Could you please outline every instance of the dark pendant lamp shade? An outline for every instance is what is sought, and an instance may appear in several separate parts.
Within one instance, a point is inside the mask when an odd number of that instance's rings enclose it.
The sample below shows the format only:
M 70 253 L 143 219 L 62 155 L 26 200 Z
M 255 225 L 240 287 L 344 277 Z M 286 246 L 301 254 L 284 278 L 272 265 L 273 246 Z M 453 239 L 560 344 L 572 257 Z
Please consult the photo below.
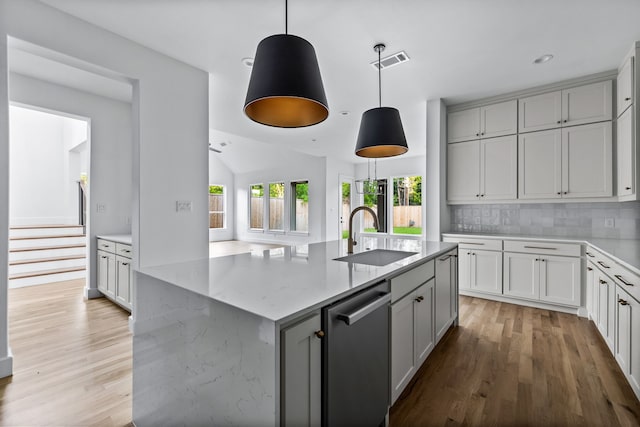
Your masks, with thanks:
M 380 158 L 396 156 L 407 152 L 408 148 L 399 112 L 397 109 L 390 107 L 377 107 L 364 112 L 362 116 L 357 142 L 355 150 L 355 154 L 361 157 L 372 158 Z
M 258 44 L 244 108 L 245 114 L 253 121 L 270 126 L 288 128 L 311 126 L 324 121 L 328 116 L 328 105 L 314 48 L 309 42 L 300 37 L 287 34 L 279 34 L 267 37 Z

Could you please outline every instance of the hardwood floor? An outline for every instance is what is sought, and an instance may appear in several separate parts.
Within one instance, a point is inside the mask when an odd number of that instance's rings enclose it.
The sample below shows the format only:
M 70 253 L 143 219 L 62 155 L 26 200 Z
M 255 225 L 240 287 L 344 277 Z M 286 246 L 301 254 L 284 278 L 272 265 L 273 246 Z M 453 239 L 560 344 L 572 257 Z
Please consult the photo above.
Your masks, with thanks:
M 451 330 L 425 363 L 413 381 L 391 410 L 391 427 L 448 426 L 636 426 L 640 425 L 640 405 L 592 323 L 576 316 L 472 298 L 460 297 L 460 326 Z M 72 425 L 123 426 L 131 424 L 131 338 L 127 323 L 128 313 L 104 299 L 84 301 L 82 295 L 83 279 L 9 290 L 10 343 L 14 354 L 14 377 L 0 380 L 0 426 Z
M 390 426 L 451 426 L 462 425 L 487 426 L 640 426 L 640 404 L 592 322 L 571 315 L 460 296 L 460 326 L 451 330 L 430 356 L 421 369 L 391 410 Z
M 84 301 L 83 294 L 84 279 L 9 290 L 9 338 L 14 357 L 14 376 L 0 380 L 0 426 L 35 426 L 54 425 L 77 426 L 95 425 L 106 426 L 124 426 L 131 422 L 132 353 L 131 348 L 131 335 L 128 330 L 128 313 L 103 298 Z

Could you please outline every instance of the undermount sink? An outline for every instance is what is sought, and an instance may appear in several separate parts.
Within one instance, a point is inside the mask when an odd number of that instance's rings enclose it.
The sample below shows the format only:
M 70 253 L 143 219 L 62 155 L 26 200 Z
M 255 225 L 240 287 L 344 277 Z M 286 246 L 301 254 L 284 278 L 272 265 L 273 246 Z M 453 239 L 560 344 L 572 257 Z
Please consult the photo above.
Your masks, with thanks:
M 368 251 L 349 255 L 342 257 L 336 258 L 333 260 L 362 264 L 378 266 L 384 266 L 410 256 L 417 254 L 417 252 L 412 252 L 392 250 L 382 249 L 376 249 Z

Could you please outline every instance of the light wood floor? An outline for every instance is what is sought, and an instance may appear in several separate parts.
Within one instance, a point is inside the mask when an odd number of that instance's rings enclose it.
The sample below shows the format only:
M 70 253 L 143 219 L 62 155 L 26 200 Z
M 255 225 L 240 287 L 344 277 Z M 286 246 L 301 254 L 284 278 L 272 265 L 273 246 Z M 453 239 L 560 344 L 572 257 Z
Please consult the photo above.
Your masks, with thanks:
M 47 425 L 84 426 L 88 425 L 125 426 L 131 421 L 132 356 L 131 335 L 128 330 L 128 313 L 103 298 L 85 301 L 83 297 L 84 279 L 9 290 L 9 336 L 14 358 L 14 376 L 0 380 L 0 426 L 42 426 Z
M 460 327 L 451 330 L 426 361 L 416 377 L 391 410 L 391 426 L 455 426 L 459 425 L 498 426 L 640 426 L 640 404 L 592 322 L 571 315 L 466 297 L 460 297 Z
M 391 411 L 391 427 L 448 426 L 593 426 L 640 425 L 640 405 L 592 323 L 574 316 L 461 296 L 460 327 L 451 330 L 432 354 Z M 127 426 L 131 419 L 131 338 L 127 323 L 128 313 L 104 299 L 84 301 L 82 295 L 83 280 L 9 290 L 10 343 L 14 354 L 14 377 L 0 380 L 0 426 L 68 425 Z

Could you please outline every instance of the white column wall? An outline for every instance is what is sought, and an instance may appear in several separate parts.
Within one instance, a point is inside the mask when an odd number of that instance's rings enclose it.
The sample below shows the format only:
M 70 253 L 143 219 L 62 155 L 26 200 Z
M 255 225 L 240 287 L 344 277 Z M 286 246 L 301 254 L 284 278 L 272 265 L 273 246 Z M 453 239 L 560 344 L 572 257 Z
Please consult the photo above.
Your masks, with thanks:
M 134 267 L 145 266 L 196 259 L 208 256 L 207 216 L 207 194 L 201 190 L 207 186 L 208 94 L 208 77 L 207 73 L 134 43 L 129 40 L 80 20 L 34 0 L 0 0 L 0 121 L 0 201 L 5 207 L 0 210 L 0 361 L 8 355 L 6 304 L 7 281 L 8 181 L 8 120 L 7 62 L 6 43 L 9 36 L 56 51 L 120 74 L 134 80 L 134 200 L 132 224 L 132 234 L 135 254 Z M 191 201 L 193 208 L 189 213 L 176 213 L 176 201 Z
M 427 240 L 441 241 L 441 233 L 449 231 L 450 225 L 450 210 L 446 201 L 446 107 L 441 99 L 427 100 L 427 128 L 426 181 L 423 185 L 423 195 L 425 199 L 427 220 L 426 235 Z

